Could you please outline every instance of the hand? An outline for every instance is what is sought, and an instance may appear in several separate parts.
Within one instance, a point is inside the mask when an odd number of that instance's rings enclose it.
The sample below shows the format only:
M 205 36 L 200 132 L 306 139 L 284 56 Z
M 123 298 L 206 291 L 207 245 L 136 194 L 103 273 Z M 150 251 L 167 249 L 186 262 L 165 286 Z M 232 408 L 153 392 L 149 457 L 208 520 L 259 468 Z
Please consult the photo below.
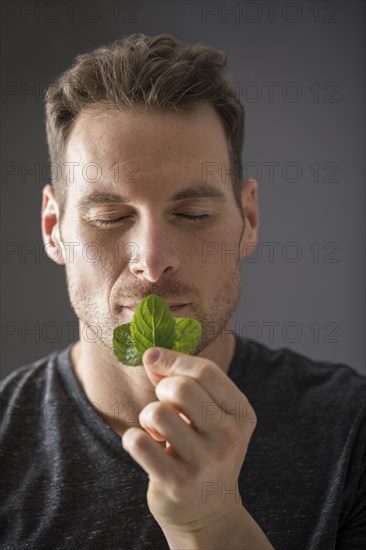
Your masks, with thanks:
M 143 361 L 148 377 L 154 385 L 158 401 L 149 403 L 140 413 L 139 421 L 142 428 L 131 427 L 123 434 L 122 445 L 149 476 L 147 498 L 149 509 L 165 533 L 172 532 L 188 533 L 209 530 L 240 517 L 244 511 L 237 484 L 240 470 L 244 461 L 250 440 L 256 426 L 256 415 L 247 398 L 214 361 L 161 348 L 151 348 L 143 354 Z M 161 354 L 155 363 L 151 362 L 154 349 Z M 166 447 L 161 446 L 161 441 L 166 441 Z

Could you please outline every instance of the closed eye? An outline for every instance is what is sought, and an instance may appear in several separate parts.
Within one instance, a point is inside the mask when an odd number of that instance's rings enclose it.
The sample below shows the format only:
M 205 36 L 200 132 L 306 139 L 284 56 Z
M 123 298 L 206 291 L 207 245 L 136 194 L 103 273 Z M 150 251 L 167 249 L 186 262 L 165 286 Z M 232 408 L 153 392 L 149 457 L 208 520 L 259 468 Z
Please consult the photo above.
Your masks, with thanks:
M 208 214 L 196 215 L 180 214 L 180 213 L 176 215 L 198 222 L 200 221 L 204 221 L 210 218 L 211 216 Z
M 127 219 L 128 217 L 129 216 L 126 216 L 115 219 L 109 220 L 95 219 L 94 222 L 95 223 L 98 225 L 107 226 L 112 225 L 116 223 Z
M 187 219 L 193 221 L 197 223 L 202 222 L 207 220 L 212 216 L 209 214 L 194 215 L 179 213 L 176 214 L 176 215 Z M 98 225 L 105 226 L 109 226 L 122 221 L 126 220 L 130 217 L 128 216 L 124 216 L 119 218 L 111 220 L 107 220 L 97 219 L 93 221 Z

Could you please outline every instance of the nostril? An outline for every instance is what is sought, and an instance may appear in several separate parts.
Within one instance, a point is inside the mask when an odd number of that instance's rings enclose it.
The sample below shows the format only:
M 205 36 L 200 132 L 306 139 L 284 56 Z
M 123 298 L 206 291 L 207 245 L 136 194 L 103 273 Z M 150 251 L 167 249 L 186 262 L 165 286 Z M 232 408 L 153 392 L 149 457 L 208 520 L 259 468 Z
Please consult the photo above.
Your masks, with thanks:
M 179 260 L 177 256 L 157 246 L 154 250 L 150 249 L 145 249 L 141 250 L 138 256 L 134 258 L 134 260 L 129 262 L 129 267 L 132 273 L 137 277 L 142 278 L 150 282 L 156 282 L 163 276 L 169 276 L 175 273 L 179 266 Z

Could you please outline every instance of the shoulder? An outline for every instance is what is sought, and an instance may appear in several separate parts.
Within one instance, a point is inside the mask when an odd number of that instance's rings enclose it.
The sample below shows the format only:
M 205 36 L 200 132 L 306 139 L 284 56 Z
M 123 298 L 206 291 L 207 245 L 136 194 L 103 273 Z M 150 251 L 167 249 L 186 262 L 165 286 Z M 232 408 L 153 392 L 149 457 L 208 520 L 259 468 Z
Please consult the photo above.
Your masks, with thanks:
M 239 353 L 239 357 L 250 369 L 253 374 L 257 373 L 260 376 L 265 374 L 271 378 L 291 378 L 291 382 L 303 383 L 307 381 L 310 383 L 324 383 L 331 381 L 343 381 L 347 380 L 352 384 L 360 385 L 366 387 L 366 376 L 362 375 L 345 363 L 314 359 L 288 348 L 272 349 L 266 345 L 257 341 L 247 339 L 242 337 L 238 337 L 239 343 L 238 347 Z
M 36 383 L 40 376 L 50 364 L 54 363 L 56 357 L 60 350 L 56 350 L 45 356 L 35 361 L 28 363 L 17 368 L 0 381 L 0 394 L 5 395 L 21 382 L 22 383 Z
M 41 404 L 47 391 L 56 375 L 56 359 L 61 350 L 56 350 L 37 360 L 17 368 L 0 382 L 0 403 L 1 417 L 6 424 L 7 417 L 17 415 L 22 417 L 30 411 L 35 404 Z
M 260 374 L 263 370 L 272 377 L 291 377 L 291 381 L 302 383 L 306 381 L 317 383 L 338 380 L 347 380 L 354 384 L 360 384 L 366 386 L 366 376 L 361 375 L 354 369 L 345 363 L 314 359 L 302 354 L 288 348 L 272 349 L 266 345 L 256 341 L 241 338 L 243 352 L 241 357 L 252 365 L 255 365 Z
M 288 348 L 272 349 L 265 345 L 256 341 L 240 338 L 240 360 L 242 364 L 243 377 L 242 381 L 252 392 L 256 399 L 265 400 L 272 402 L 287 403 L 306 408 L 316 408 L 332 410 L 332 414 L 339 414 L 347 409 L 353 417 L 362 411 L 365 416 L 366 394 L 366 377 L 361 375 L 347 364 L 313 359 Z

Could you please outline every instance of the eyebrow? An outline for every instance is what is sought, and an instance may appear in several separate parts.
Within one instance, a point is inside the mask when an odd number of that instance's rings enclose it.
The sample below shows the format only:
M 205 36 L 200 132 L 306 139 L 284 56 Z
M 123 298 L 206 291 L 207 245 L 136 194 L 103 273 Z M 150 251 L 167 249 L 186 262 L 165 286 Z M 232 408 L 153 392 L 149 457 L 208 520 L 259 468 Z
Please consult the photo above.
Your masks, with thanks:
M 169 203 L 192 198 L 211 198 L 223 202 L 227 200 L 226 196 L 222 191 L 215 187 L 207 184 L 192 186 L 186 188 L 174 194 L 169 200 Z M 83 197 L 78 201 L 77 205 L 79 209 L 84 211 L 93 206 L 101 204 L 125 204 L 130 202 L 130 199 L 126 196 L 118 194 L 106 193 L 95 191 Z

